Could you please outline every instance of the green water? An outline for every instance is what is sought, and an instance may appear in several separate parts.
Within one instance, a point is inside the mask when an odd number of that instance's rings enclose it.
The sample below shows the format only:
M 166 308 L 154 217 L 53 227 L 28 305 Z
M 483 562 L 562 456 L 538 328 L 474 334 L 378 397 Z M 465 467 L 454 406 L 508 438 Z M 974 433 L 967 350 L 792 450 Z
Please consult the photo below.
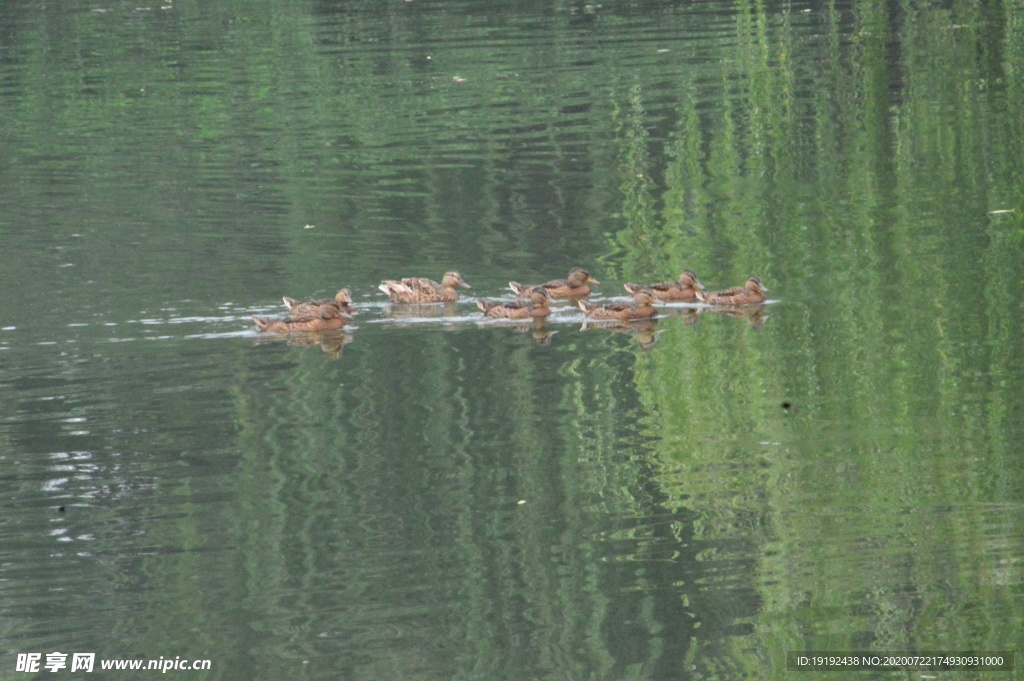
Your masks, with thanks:
M 129 4 L 0 3 L 0 509 L 0 679 L 28 677 L 15 670 L 18 653 L 97 653 L 96 679 L 156 675 L 99 670 L 100 659 L 210 659 L 210 670 L 167 672 L 199 679 L 783 679 L 788 651 L 1016 651 L 1024 637 L 1024 304 L 1024 4 L 625 2 L 183 2 Z M 543 330 L 483 320 L 472 299 L 507 297 L 506 284 L 559 278 L 577 264 L 594 274 L 596 302 L 624 298 L 623 282 L 671 280 L 690 267 L 714 290 L 760 275 L 775 302 L 753 317 L 664 305 L 654 327 L 582 328 L 582 312 L 562 303 Z M 349 286 L 360 314 L 345 332 L 322 339 L 275 339 L 257 333 L 249 317 L 283 315 L 280 297 L 328 297 Z M 410 309 L 390 306 L 376 287 L 383 278 L 440 275 L 456 268 L 473 287 L 456 306 Z M 889 678 L 885 673 L 834 672 L 828 678 Z

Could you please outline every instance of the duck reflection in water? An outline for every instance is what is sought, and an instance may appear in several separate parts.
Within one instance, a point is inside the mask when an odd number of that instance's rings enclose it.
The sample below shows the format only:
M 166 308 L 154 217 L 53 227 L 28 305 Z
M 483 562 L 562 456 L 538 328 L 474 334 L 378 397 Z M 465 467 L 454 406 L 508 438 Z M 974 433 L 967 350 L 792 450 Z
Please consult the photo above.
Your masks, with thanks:
M 581 327 L 581 332 L 593 329 L 606 329 L 615 333 L 632 334 L 641 348 L 645 350 L 651 349 L 657 344 L 659 336 L 668 329 L 658 329 L 658 319 L 639 319 L 631 321 L 598 321 L 587 319 Z
M 449 303 L 429 305 L 417 304 L 390 304 L 383 307 L 382 318 L 394 320 L 398 326 L 403 326 L 402 322 L 408 322 L 438 320 L 446 318 L 454 318 L 458 316 L 459 308 L 458 303 L 450 302 Z
M 523 332 L 530 331 L 534 341 L 537 346 L 549 346 L 553 337 L 559 331 L 547 329 L 543 323 L 528 326 L 523 324 L 516 325 L 516 332 Z
M 299 347 L 310 347 L 319 346 L 329 360 L 338 360 L 341 356 L 343 347 L 354 340 L 353 334 L 345 331 L 327 331 L 325 332 L 303 332 L 284 335 L 272 335 L 262 336 L 258 339 L 257 344 L 265 344 L 277 342 L 285 342 L 288 346 Z
M 685 307 L 671 306 L 667 306 L 659 309 L 659 314 L 670 317 L 678 317 L 682 318 L 685 325 L 690 326 L 698 325 L 700 318 L 700 313 L 708 308 Z
M 699 314 L 720 314 L 727 317 L 746 320 L 747 324 L 755 331 L 760 329 L 771 316 L 762 313 L 768 306 L 764 304 L 753 304 L 755 305 L 737 306 L 721 306 L 706 308 L 699 310 Z
M 522 320 L 500 320 L 495 324 L 487 325 L 492 328 L 497 327 L 511 329 L 513 332 L 523 334 L 530 333 L 536 346 L 546 346 L 550 345 L 553 337 L 559 331 L 548 328 L 542 318 L 531 322 Z

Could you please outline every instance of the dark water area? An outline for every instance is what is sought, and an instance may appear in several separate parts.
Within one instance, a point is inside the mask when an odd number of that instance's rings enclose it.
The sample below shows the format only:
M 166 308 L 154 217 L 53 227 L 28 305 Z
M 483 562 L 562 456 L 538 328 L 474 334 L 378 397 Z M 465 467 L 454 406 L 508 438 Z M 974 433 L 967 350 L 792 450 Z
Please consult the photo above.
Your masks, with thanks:
M 1024 29 L 1021 5 L 684 2 L 182 2 L 128 4 L 0 3 L 0 625 L 0 677 L 21 676 L 18 655 L 64 653 L 97 654 L 92 679 L 156 674 L 100 669 L 102 660 L 209 659 L 208 671 L 168 671 L 206 679 L 726 679 L 782 677 L 788 651 L 1016 651 L 1022 642 L 1024 386 L 1024 182 Z M 770 304 L 737 310 L 662 303 L 653 322 L 597 325 L 563 301 L 542 327 L 484 319 L 474 299 L 512 299 L 506 284 L 562 278 L 573 265 L 589 269 L 597 304 L 626 301 L 623 283 L 674 280 L 688 267 L 713 291 L 761 276 Z M 326 298 L 349 286 L 358 315 L 339 332 L 283 337 L 258 333 L 250 316 L 285 316 L 280 297 Z M 393 306 L 377 288 L 382 279 L 440 276 L 455 268 L 472 287 L 453 305 Z

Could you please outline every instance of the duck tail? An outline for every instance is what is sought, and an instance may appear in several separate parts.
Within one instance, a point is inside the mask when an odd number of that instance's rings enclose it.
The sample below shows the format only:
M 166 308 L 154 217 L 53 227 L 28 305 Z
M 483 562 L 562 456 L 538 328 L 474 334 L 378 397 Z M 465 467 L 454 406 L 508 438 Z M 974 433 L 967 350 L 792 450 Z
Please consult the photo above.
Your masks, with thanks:
M 581 310 L 582 310 L 586 313 L 598 307 L 592 303 L 588 301 L 582 300 L 578 300 L 577 303 Z
M 290 309 L 291 309 L 300 302 L 285 295 L 282 299 L 285 305 Z
M 643 287 L 639 285 L 634 283 L 625 283 L 624 286 L 625 290 L 631 294 L 634 294 Z
M 260 331 L 266 331 L 269 326 L 271 325 L 272 321 L 268 319 L 261 318 L 253 316 L 251 318 L 255 323 L 258 327 Z
M 391 298 L 394 303 L 398 295 L 402 293 L 411 291 L 411 288 L 407 285 L 401 282 L 395 281 L 383 281 L 378 287 L 379 289 Z
M 509 281 L 508 286 L 511 291 L 517 295 L 521 295 L 527 293 L 527 289 L 530 288 L 517 282 Z

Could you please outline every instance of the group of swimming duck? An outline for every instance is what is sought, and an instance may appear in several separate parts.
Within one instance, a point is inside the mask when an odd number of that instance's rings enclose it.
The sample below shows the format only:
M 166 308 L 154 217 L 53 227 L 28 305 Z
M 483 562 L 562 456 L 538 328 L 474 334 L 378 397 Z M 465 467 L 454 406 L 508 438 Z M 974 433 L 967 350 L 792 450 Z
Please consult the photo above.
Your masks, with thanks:
M 672 302 L 701 302 L 709 305 L 730 307 L 765 303 L 767 290 L 756 276 L 749 277 L 743 286 L 708 293 L 692 270 L 684 270 L 677 280 L 643 285 L 628 283 L 623 285 L 634 299 L 630 302 L 597 306 L 583 299 L 591 294 L 588 284 L 599 284 L 584 268 L 576 267 L 569 271 L 567 278 L 554 280 L 538 285 L 526 285 L 509 281 L 509 287 L 518 297 L 514 300 L 497 301 L 478 299 L 475 304 L 489 317 L 526 320 L 544 318 L 552 312 L 548 304 L 552 299 L 574 299 L 590 320 L 635 320 L 656 317 L 655 301 Z M 260 330 L 265 332 L 282 333 L 338 330 L 355 315 L 350 290 L 346 288 L 338 292 L 334 299 L 301 302 L 288 297 L 283 298 L 292 315 L 287 319 L 252 318 Z M 383 281 L 379 287 L 395 303 L 418 304 L 455 302 L 460 297 L 457 288 L 471 288 L 455 270 L 445 273 L 440 283 L 424 278 L 409 278 Z

